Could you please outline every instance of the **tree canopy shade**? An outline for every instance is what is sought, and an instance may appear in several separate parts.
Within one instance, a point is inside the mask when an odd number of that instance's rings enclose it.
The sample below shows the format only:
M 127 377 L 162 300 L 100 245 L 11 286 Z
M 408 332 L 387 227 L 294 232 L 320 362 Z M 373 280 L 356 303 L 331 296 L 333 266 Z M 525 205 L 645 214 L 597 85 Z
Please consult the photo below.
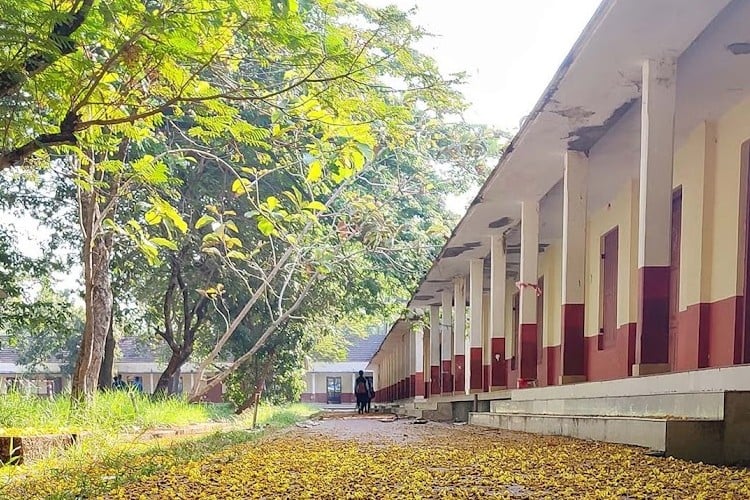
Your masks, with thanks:
M 0 27 L 5 38 L 0 51 L 0 171 L 16 166 L 26 173 L 50 168 L 63 173 L 68 197 L 60 201 L 76 208 L 84 273 L 85 325 L 73 382 L 74 395 L 89 395 L 97 383 L 113 312 L 112 268 L 117 268 L 121 300 L 142 302 L 143 317 L 173 351 L 160 388 L 199 347 L 204 370 L 231 347 L 236 361 L 232 369 L 261 352 L 274 359 L 287 359 L 317 327 L 307 329 L 288 326 L 303 317 L 343 319 L 345 306 L 353 315 L 367 315 L 406 294 L 440 245 L 450 223 L 439 198 L 448 191 L 466 187 L 466 180 L 481 177 L 487 157 L 498 153 L 491 131 L 445 120 L 459 116 L 464 103 L 453 85 L 459 78 L 445 79 L 431 59 L 413 50 L 413 43 L 423 34 L 396 8 L 376 9 L 345 0 L 71 0 L 34 2 L 8 0 Z M 279 330 L 301 341 L 271 342 L 286 352 L 260 351 Z M 449 167 L 443 177 L 434 172 L 434 162 Z

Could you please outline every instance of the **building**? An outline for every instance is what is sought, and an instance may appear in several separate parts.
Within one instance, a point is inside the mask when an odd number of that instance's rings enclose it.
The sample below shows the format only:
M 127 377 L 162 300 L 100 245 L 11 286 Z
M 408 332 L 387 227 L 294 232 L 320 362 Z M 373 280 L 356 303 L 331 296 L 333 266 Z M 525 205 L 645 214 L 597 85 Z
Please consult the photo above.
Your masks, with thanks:
M 63 356 L 55 356 L 47 362 L 32 369 L 19 364 L 19 352 L 13 348 L 0 348 L 0 394 L 5 393 L 10 386 L 25 392 L 42 396 L 49 396 L 60 393 L 70 388 L 71 376 L 65 369 L 66 361 Z M 125 337 L 117 342 L 118 349 L 113 369 L 113 376 L 121 375 L 123 381 L 133 383 L 140 381 L 144 392 L 152 394 L 166 365 L 166 354 L 142 343 L 135 338 Z M 197 366 L 189 362 L 182 367 L 178 384 L 178 393 L 191 391 L 197 381 Z M 218 386 L 203 398 L 206 402 L 222 402 L 223 386 Z
M 385 337 L 385 332 L 375 332 L 364 338 L 352 338 L 348 347 L 345 360 L 338 362 L 308 361 L 305 377 L 306 388 L 301 397 L 302 402 L 325 404 L 353 404 L 356 400 L 354 392 L 354 382 L 360 369 L 365 372 L 365 376 L 374 387 L 376 382 L 372 371 L 367 369 L 368 362 Z
M 378 400 L 384 402 L 428 400 L 452 403 L 454 411 L 468 400 L 472 404 L 470 422 L 507 428 L 574 435 L 653 447 L 675 455 L 721 462 L 750 458 L 750 404 L 742 391 L 750 391 L 750 275 L 750 206 L 748 166 L 750 157 L 750 4 L 747 0 L 604 0 L 413 295 L 409 307 L 426 312 L 427 327 L 414 320 L 396 323 L 369 364 L 379 379 Z M 679 449 L 669 440 L 679 432 L 684 437 L 716 432 L 702 452 Z

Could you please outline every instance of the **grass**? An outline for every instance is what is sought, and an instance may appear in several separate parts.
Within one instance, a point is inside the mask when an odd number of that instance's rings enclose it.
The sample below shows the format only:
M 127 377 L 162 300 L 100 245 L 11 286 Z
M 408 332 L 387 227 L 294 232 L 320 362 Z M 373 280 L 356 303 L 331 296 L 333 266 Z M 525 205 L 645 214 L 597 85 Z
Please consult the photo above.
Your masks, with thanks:
M 225 420 L 232 416 L 231 405 L 191 404 L 182 399 L 153 400 L 147 395 L 135 392 L 112 391 L 96 394 L 93 400 L 75 409 L 71 407 L 70 399 L 64 395 L 51 399 L 46 399 L 15 393 L 10 393 L 0 398 L 0 433 L 8 435 L 21 435 L 48 434 L 62 432 L 120 432 L 145 429 L 182 426 L 191 424 Z
M 144 442 L 105 432 L 90 435 L 71 448 L 34 463 L 26 465 L 0 467 L 0 498 L 45 498 L 62 499 L 85 498 L 100 495 L 114 488 L 131 483 L 152 475 L 162 473 L 221 450 L 255 440 L 264 435 L 266 431 L 248 431 L 252 417 L 252 412 L 248 412 L 234 419 L 236 430 L 197 437 L 176 437 Z M 311 416 L 317 409 L 301 403 L 284 406 L 260 406 L 258 413 L 258 425 L 272 429 L 287 426 Z M 150 416 L 146 415 L 146 406 L 141 407 L 142 416 L 136 418 L 114 417 L 97 421 L 101 425 L 120 425 L 124 422 L 161 423 L 152 419 L 164 414 L 173 424 L 185 420 L 177 414 L 180 407 L 177 403 L 159 402 L 150 407 Z M 229 407 L 207 408 L 196 406 L 202 413 L 197 415 L 210 415 L 210 411 L 217 411 L 219 417 L 226 418 Z M 166 405 L 162 414 L 157 410 L 158 405 Z

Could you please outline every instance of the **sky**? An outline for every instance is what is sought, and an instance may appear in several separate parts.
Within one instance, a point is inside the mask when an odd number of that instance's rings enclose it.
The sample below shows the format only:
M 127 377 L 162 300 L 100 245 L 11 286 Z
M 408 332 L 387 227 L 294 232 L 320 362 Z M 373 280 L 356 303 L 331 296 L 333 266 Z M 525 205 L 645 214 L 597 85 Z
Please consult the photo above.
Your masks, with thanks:
M 364 0 L 367 4 L 377 7 L 394 4 L 403 10 L 418 9 L 412 17 L 413 23 L 436 35 L 420 42 L 418 49 L 435 58 L 444 74 L 463 71 L 468 74 L 469 80 L 462 90 L 472 105 L 464 116 L 468 122 L 493 125 L 515 133 L 522 118 L 530 112 L 601 0 Z

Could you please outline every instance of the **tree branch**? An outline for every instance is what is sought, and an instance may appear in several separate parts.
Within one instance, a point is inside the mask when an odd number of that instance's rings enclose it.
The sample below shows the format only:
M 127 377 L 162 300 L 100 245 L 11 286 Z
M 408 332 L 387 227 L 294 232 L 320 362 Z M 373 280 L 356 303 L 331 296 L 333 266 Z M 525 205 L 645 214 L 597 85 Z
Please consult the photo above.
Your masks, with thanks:
M 54 25 L 47 40 L 58 52 L 37 52 L 28 56 L 20 67 L 0 71 L 0 97 L 8 96 L 18 91 L 25 81 L 44 70 L 60 58 L 76 51 L 76 45 L 71 36 L 84 22 L 95 0 L 83 0 L 79 8 L 70 12 L 66 19 L 58 22 Z M 4 168 L 0 162 L 0 169 Z

